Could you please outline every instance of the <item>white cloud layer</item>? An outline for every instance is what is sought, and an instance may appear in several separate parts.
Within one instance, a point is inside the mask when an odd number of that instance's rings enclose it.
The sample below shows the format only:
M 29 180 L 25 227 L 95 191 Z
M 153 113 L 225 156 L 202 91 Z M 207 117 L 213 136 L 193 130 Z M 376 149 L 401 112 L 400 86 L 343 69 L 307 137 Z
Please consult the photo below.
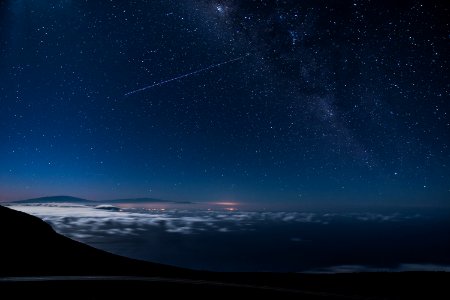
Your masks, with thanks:
M 82 205 L 58 203 L 54 204 L 10 205 L 13 209 L 34 215 L 48 222 L 58 231 L 75 238 L 82 239 L 96 234 L 121 236 L 126 235 L 136 235 L 143 231 L 149 230 L 155 227 L 161 228 L 169 233 L 188 234 L 194 234 L 208 230 L 223 233 L 239 230 L 254 230 L 251 226 L 261 222 L 294 223 L 310 223 L 327 225 L 337 219 L 346 218 L 363 222 L 395 222 L 412 218 L 399 214 L 354 213 L 350 214 L 291 212 L 263 212 L 231 211 L 171 210 L 145 209 L 121 209 L 109 206 L 107 208 Z M 412 216 L 416 218 L 421 216 Z
M 280 266 L 287 268 L 282 256 L 294 253 L 316 253 L 320 256 L 327 257 L 327 247 L 337 242 L 340 250 L 347 248 L 351 252 L 354 245 L 367 252 L 367 259 L 353 259 L 346 251 L 340 254 L 342 259 L 330 261 L 321 269 L 313 266 L 324 266 L 319 263 L 301 262 L 303 258 L 294 256 L 289 258 L 298 264 L 291 268 L 314 273 L 374 272 L 393 271 L 450 271 L 450 266 L 445 265 L 448 261 L 441 257 L 430 261 L 430 264 L 395 264 L 395 262 L 408 262 L 390 257 L 391 266 L 379 267 L 376 262 L 370 265 L 372 254 L 371 245 L 378 246 L 379 236 L 375 236 L 366 247 L 353 242 L 353 238 L 364 237 L 364 229 L 383 228 L 398 228 L 398 224 L 413 224 L 415 229 L 430 217 L 416 214 L 339 213 L 279 212 L 267 212 L 243 211 L 124 208 L 107 206 L 93 206 L 69 204 L 22 204 L 9 206 L 14 209 L 37 216 L 52 225 L 55 230 L 66 236 L 111 252 L 136 258 L 173 264 L 173 257 L 188 256 L 186 266 L 176 260 L 182 266 L 196 268 L 200 266 L 189 264 L 199 259 L 197 255 L 201 250 L 201 259 L 210 261 L 212 265 L 211 269 L 221 268 L 219 262 L 223 261 L 222 246 L 229 247 L 229 255 L 234 256 L 242 246 L 251 253 L 254 241 L 256 247 L 267 248 L 265 253 L 277 253 L 273 261 L 280 261 Z M 351 226 L 360 228 L 355 236 L 348 236 L 345 230 Z M 267 259 L 255 258 L 256 271 Z M 389 248 L 381 248 L 377 251 L 386 251 L 389 255 Z M 236 269 L 242 268 L 242 263 L 238 262 Z M 410 250 L 397 245 L 403 251 Z M 414 261 L 428 262 L 428 259 L 419 260 Z M 211 242 L 215 245 L 204 245 Z M 279 250 L 280 246 L 287 251 Z M 340 265 L 343 261 L 349 263 Z M 429 253 L 434 253 L 432 248 Z M 173 248 L 174 243 L 178 246 Z

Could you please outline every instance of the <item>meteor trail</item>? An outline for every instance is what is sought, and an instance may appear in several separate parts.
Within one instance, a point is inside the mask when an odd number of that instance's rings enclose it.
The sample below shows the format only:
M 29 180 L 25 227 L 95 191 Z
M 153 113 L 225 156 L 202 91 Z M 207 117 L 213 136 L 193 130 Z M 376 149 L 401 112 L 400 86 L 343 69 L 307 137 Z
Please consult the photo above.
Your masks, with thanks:
M 123 95 L 127 96 L 150 89 L 154 87 L 160 86 L 170 82 L 174 81 L 193 75 L 206 71 L 211 69 L 216 68 L 229 63 L 240 60 L 244 58 L 250 54 L 248 52 L 246 55 L 236 58 L 220 63 L 212 65 L 208 67 L 197 70 L 189 73 L 172 78 L 167 80 L 161 81 L 145 87 L 135 90 L 129 92 Z

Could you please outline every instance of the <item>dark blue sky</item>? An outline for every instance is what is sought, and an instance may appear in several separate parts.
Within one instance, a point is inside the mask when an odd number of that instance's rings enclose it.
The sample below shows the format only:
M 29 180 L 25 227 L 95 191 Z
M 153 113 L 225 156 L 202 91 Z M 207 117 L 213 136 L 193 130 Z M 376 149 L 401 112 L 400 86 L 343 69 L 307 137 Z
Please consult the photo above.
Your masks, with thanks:
M 207 0 L 185 1 L 38 1 L 8 0 L 0 3 L 0 200 L 11 200 L 44 195 L 66 194 L 94 199 L 133 197 L 153 197 L 173 200 L 254 202 L 261 205 L 274 204 L 318 206 L 367 205 L 405 205 L 448 206 L 450 197 L 449 42 L 449 6 L 442 1 L 392 1 L 385 3 L 370 1 L 215 1 Z M 129 92 L 237 58 L 241 59 L 126 96 Z

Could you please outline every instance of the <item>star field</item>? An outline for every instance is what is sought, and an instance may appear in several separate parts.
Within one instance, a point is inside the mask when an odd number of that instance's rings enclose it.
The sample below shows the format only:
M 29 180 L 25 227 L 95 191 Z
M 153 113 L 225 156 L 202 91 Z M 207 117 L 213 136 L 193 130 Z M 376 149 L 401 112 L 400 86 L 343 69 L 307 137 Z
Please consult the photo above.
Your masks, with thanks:
M 241 1 L 237 0 L 155 1 L 55 1 L 2 1 L 0 8 L 0 200 L 59 194 L 67 194 L 94 199 L 130 197 L 151 197 L 175 200 L 252 202 L 261 205 L 335 206 L 348 205 L 447 205 L 450 198 L 449 44 L 450 40 L 449 6 L 440 1 L 393 1 L 386 3 L 371 1 Z

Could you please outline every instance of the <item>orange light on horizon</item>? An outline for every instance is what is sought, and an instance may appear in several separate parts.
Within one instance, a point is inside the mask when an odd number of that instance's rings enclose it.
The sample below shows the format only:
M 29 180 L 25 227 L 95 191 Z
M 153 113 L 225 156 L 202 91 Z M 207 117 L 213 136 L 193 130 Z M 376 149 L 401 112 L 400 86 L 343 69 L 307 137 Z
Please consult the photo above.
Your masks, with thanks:
M 236 202 L 214 202 L 211 204 L 214 204 L 224 206 L 237 206 L 240 204 Z

